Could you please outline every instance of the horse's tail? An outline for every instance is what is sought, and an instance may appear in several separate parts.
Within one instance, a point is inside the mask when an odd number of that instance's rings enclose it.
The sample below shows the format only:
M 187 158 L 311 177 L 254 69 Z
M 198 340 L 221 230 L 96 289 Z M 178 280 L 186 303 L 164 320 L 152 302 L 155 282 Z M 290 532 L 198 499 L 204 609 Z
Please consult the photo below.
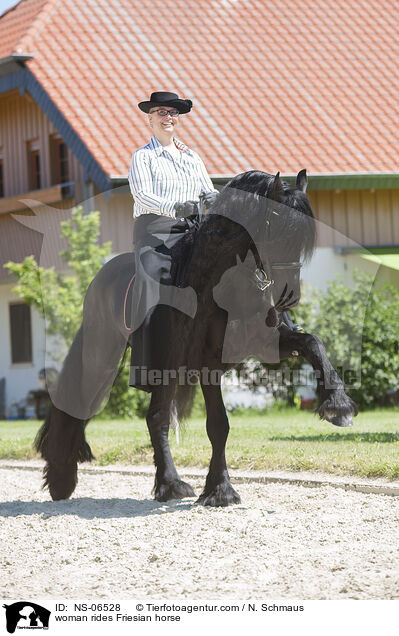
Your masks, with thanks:
M 43 424 L 36 435 L 34 446 L 46 461 L 46 465 L 43 471 L 44 482 L 43 487 L 48 487 L 53 500 L 65 499 L 71 496 L 77 484 L 77 462 L 91 461 L 94 457 L 90 447 L 85 438 L 85 429 L 87 422 L 75 418 L 52 406 Z
M 176 389 L 175 398 L 178 420 L 184 420 L 188 418 L 191 412 L 197 388 L 197 385 L 179 385 Z

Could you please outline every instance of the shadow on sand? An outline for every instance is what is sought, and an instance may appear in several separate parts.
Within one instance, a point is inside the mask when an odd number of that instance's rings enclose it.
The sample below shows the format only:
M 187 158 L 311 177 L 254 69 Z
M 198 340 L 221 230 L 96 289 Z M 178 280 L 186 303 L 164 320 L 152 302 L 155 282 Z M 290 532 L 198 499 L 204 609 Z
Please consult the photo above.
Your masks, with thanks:
M 53 517 L 69 515 L 89 519 L 102 518 L 100 519 L 145 517 L 155 515 L 178 512 L 195 507 L 195 501 L 191 500 L 172 500 L 164 503 L 149 499 L 139 500 L 131 498 L 114 498 L 100 499 L 88 497 L 57 501 L 13 501 L 0 503 L 0 518 L 35 515 L 39 515 L 45 520 Z

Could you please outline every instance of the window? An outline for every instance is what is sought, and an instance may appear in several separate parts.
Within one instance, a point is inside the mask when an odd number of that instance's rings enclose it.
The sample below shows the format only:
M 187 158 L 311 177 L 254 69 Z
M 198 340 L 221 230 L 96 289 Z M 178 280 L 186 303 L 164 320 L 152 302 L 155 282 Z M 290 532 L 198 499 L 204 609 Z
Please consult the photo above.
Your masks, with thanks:
M 38 140 L 28 142 L 28 167 L 29 189 L 32 190 L 40 189 L 41 187 L 40 155 Z
M 67 146 L 63 141 L 59 140 L 59 143 L 57 143 L 57 149 L 59 169 L 60 183 L 65 183 L 69 181 L 68 157 Z
M 68 147 L 61 137 L 52 135 L 50 139 L 51 147 L 52 178 L 52 184 L 58 184 L 70 182 L 69 181 Z
M 9 304 L 10 327 L 11 345 L 11 360 L 13 364 L 20 363 L 32 362 L 32 347 L 31 324 L 31 313 L 30 306 L 27 304 L 21 303 Z
M 3 173 L 3 161 L 0 157 L 0 197 L 4 197 L 4 190 Z

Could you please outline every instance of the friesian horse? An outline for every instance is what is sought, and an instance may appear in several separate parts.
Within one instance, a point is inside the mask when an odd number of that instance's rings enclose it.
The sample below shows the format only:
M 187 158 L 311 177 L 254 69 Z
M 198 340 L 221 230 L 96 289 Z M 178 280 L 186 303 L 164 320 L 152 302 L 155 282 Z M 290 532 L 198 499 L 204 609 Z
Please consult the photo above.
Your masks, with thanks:
M 275 175 L 253 170 L 236 176 L 224 187 L 215 203 L 178 243 L 172 257 L 177 264 L 176 290 L 189 289 L 195 293 L 197 303 L 194 317 L 165 304 L 158 308 L 165 320 L 160 323 L 170 343 L 170 358 L 162 369 L 154 370 L 150 404 L 146 418 L 153 449 L 156 470 L 154 490 L 155 500 L 162 501 L 194 496 L 192 487 L 181 480 L 174 465 L 168 442 L 169 425 L 175 413 L 182 417 L 188 410 L 196 381 L 201 385 L 206 408 L 206 430 L 212 446 L 212 455 L 204 489 L 197 502 L 209 506 L 226 506 L 240 501 L 240 497 L 231 485 L 225 459 L 225 445 L 230 430 L 221 390 L 222 375 L 249 355 L 259 355 L 264 362 L 273 362 L 301 355 L 313 366 L 317 379 L 318 415 L 337 426 L 349 426 L 357 412 L 356 404 L 345 394 L 343 383 L 329 361 L 324 346 L 316 336 L 294 330 L 284 313 L 300 301 L 300 262 L 311 257 L 316 241 L 315 221 L 306 193 L 307 181 L 306 170 L 298 173 L 294 188 Z M 85 427 L 109 391 L 127 346 L 134 346 L 126 320 L 126 295 L 134 280 L 134 254 L 116 256 L 100 270 L 87 291 L 81 327 L 76 336 L 59 377 L 56 389 L 50 392 L 53 404 L 35 440 L 36 447 L 46 461 L 44 479 L 54 500 L 69 498 L 77 485 L 77 463 L 94 458 L 85 437 Z M 166 381 L 163 371 L 169 371 Z

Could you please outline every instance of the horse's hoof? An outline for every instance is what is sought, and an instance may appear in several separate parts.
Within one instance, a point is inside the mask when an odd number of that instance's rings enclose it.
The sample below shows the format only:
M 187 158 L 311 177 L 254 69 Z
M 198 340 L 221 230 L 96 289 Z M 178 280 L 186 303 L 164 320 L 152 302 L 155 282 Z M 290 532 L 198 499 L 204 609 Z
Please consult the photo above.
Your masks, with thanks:
M 188 497 L 195 497 L 195 493 L 192 487 L 187 483 L 183 481 L 177 479 L 173 481 L 166 484 L 160 484 L 156 486 L 155 493 L 155 499 L 160 502 L 163 502 L 174 499 L 182 499 Z
M 336 426 L 343 427 L 348 427 L 353 425 L 353 416 L 356 416 L 358 412 L 358 406 L 342 391 L 337 391 L 336 393 L 332 393 L 318 408 L 316 412 L 318 413 L 320 418 L 329 422 Z
M 59 466 L 56 467 L 48 463 L 44 470 L 44 487 L 47 486 L 51 497 L 53 501 L 57 501 L 69 498 L 75 490 L 77 483 L 77 464 L 67 465 L 61 470 Z
M 348 427 L 353 426 L 354 422 L 353 423 L 353 418 L 350 416 L 336 416 L 329 419 L 327 420 L 333 424 L 333 425 L 341 427 Z
M 333 411 L 327 411 L 327 410 L 323 412 L 323 419 L 336 426 L 343 427 L 348 427 L 353 426 L 354 422 L 353 423 L 352 413 L 337 413 Z
M 196 503 L 206 506 L 219 507 L 225 507 L 234 504 L 239 504 L 241 501 L 239 494 L 234 490 L 230 483 L 218 484 L 212 491 L 205 491 L 201 494 Z

